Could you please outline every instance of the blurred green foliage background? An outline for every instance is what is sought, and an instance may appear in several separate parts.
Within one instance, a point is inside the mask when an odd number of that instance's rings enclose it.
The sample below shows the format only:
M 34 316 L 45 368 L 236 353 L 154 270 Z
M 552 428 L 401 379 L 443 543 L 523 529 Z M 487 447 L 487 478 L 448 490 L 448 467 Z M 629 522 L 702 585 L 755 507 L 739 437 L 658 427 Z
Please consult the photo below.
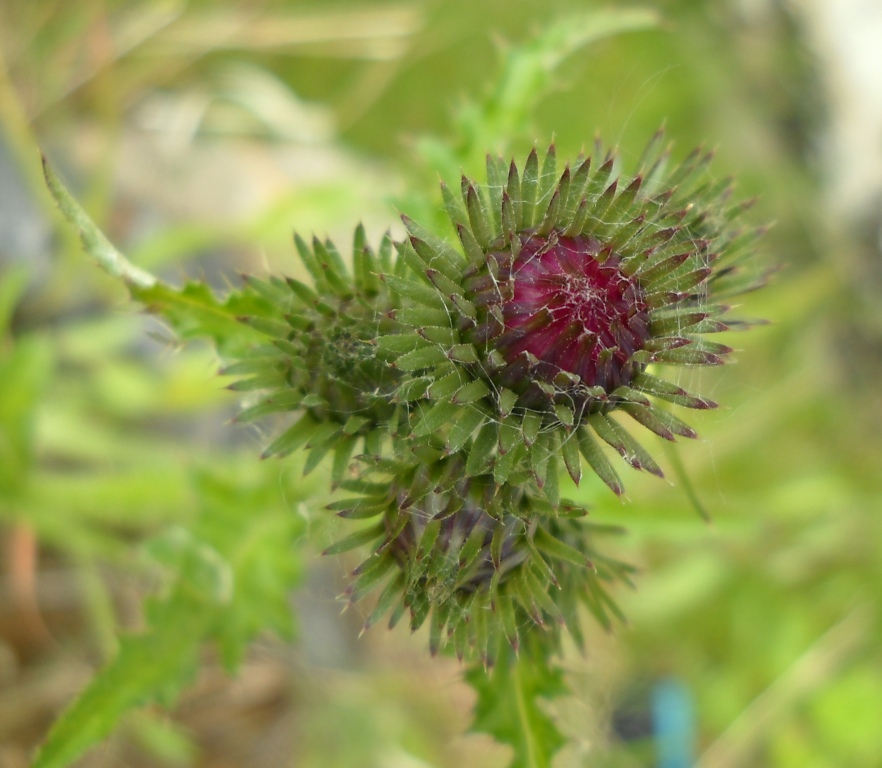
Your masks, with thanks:
M 554 137 L 560 158 L 573 157 L 599 134 L 633 160 L 661 123 L 682 154 L 703 141 L 718 147 L 717 174 L 736 174 L 743 197 L 759 196 L 754 217 L 776 222 L 764 240 L 764 262 L 782 267 L 769 289 L 747 298 L 744 313 L 772 322 L 732 341 L 739 362 L 685 383 L 725 405 L 700 417 L 701 439 L 670 455 L 655 445 L 676 483 L 631 474 L 624 506 L 595 482 L 571 492 L 592 505 L 593 518 L 625 526 L 614 554 L 641 567 L 636 592 L 618 595 L 630 622 L 609 635 L 592 625 L 589 654 L 563 659 L 574 695 L 552 705 L 571 741 L 558 765 L 655 765 L 646 743 L 625 741 L 622 721 L 644 717 L 652 681 L 676 677 L 694 696 L 699 767 L 882 765 L 882 602 L 880 390 L 882 359 L 879 180 L 862 188 L 847 184 L 848 156 L 872 166 L 872 147 L 835 152 L 841 100 L 817 33 L 825 4 L 758 0 L 669 0 L 646 6 L 602 6 L 575 0 L 375 2 L 152 0 L 0 0 L 0 541 L 0 767 L 22 767 L 64 705 L 120 646 L 121 629 L 145 629 L 141 650 L 123 640 L 123 649 L 158 664 L 148 632 L 165 608 L 205 618 L 177 638 L 183 697 L 169 713 L 154 706 L 130 716 L 77 766 L 502 766 L 508 753 L 482 736 L 464 736 L 472 700 L 455 663 L 426 657 L 424 639 L 378 628 L 358 639 L 359 616 L 338 616 L 345 566 L 316 556 L 340 530 L 316 505 L 301 502 L 323 484 L 303 481 L 294 464 L 256 462 L 265 434 L 227 423 L 236 410 L 207 345 L 177 345 L 166 328 L 127 303 L 122 288 L 89 264 L 42 186 L 38 144 L 64 173 L 89 211 L 133 262 L 175 280 L 200 276 L 221 289 L 240 272 L 292 271 L 290 230 L 347 240 L 360 220 L 375 240 L 403 212 L 441 222 L 437 178 L 480 173 L 485 150 L 519 154 Z M 198 678 L 186 671 L 193 657 L 204 661 Z M 175 698 L 144 679 L 155 699 Z M 221 671 L 245 658 L 235 679 Z M 628 30 L 605 38 L 605 23 Z

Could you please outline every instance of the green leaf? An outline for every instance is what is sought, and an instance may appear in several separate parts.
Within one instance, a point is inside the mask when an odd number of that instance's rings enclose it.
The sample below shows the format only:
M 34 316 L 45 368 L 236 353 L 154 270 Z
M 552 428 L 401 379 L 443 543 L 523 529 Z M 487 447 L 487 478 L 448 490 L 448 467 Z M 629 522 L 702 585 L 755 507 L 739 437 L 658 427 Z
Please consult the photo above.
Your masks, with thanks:
M 33 763 L 33 768 L 65 768 L 87 749 L 111 733 L 122 716 L 131 710 L 159 699 L 171 702 L 184 686 L 194 678 L 199 666 L 200 645 L 213 616 L 204 610 L 198 599 L 179 590 L 153 619 L 160 626 L 142 634 L 122 638 L 117 657 L 95 676 L 85 690 L 54 725 Z
M 514 391 L 504 388 L 499 389 L 498 406 L 500 414 L 503 418 L 507 418 L 512 411 L 519 396 Z
M 579 485 L 582 474 L 582 467 L 577 436 L 574 434 L 569 434 L 564 437 L 561 444 L 561 451 L 568 473 L 576 485 Z
M 720 365 L 723 361 L 718 355 L 708 351 L 702 350 L 697 344 L 673 349 L 656 352 L 652 356 L 652 361 L 674 365 L 694 366 L 713 365 Z
M 320 241 L 317 237 L 313 237 L 313 249 L 328 284 L 339 296 L 344 297 L 352 296 L 353 286 L 345 265 L 335 245 L 329 240 Z
M 494 466 L 494 480 L 498 486 L 507 481 L 515 467 L 519 465 L 527 455 L 527 448 L 523 442 L 518 442 L 512 448 L 502 455 L 497 456 Z
M 386 551 L 381 554 L 374 554 L 364 563 L 356 569 L 356 578 L 346 591 L 353 603 L 359 601 L 387 576 L 390 571 L 397 566 L 397 561 L 391 553 Z
M 429 269 L 425 271 L 427 277 L 436 288 L 448 298 L 458 294 L 462 291 L 462 287 L 459 283 L 449 279 L 441 271 L 434 269 Z
M 588 568 L 592 567 L 590 559 L 583 553 L 566 543 L 560 540 L 547 531 L 543 525 L 539 525 L 534 536 L 534 543 L 541 552 L 552 558 L 570 563 L 579 567 Z
M 528 156 L 523 172 L 521 183 L 521 191 L 523 204 L 522 213 L 523 218 L 520 224 L 521 229 L 532 226 L 535 214 L 537 190 L 539 178 L 538 155 L 535 147 Z
M 320 464 L 322 460 L 335 445 L 336 440 L 340 437 L 341 428 L 338 423 L 331 421 L 320 423 L 311 434 L 305 446 L 309 451 L 303 470 L 303 475 L 308 475 Z M 347 441 L 352 438 L 342 438 Z
M 446 399 L 448 398 L 463 387 L 463 374 L 460 370 L 455 370 L 450 373 L 440 378 L 430 385 L 428 392 L 428 396 L 432 399 Z
M 395 394 L 395 399 L 399 402 L 408 402 L 421 399 L 425 397 L 429 386 L 433 384 L 433 379 L 427 376 L 425 376 L 405 381 L 398 389 Z
M 458 331 L 446 325 L 436 326 L 429 325 L 420 328 L 418 332 L 421 337 L 433 343 L 448 347 L 460 343 L 460 337 Z
M 385 526 L 382 520 L 379 524 L 375 524 L 350 534 L 326 548 L 321 554 L 327 556 L 339 554 L 362 546 L 381 537 L 385 531 Z M 354 500 L 352 504 L 357 504 L 359 500 Z
M 359 290 L 369 294 L 377 294 L 379 287 L 379 282 L 377 277 L 378 267 L 374 253 L 367 241 L 367 236 L 363 224 L 359 223 L 355 231 L 353 239 L 353 272 L 355 283 Z
M 401 602 L 406 583 L 406 577 L 403 571 L 390 581 L 383 590 L 374 608 L 371 613 L 365 621 L 364 626 L 365 630 L 374 624 L 397 603 Z
M 456 294 L 451 297 L 456 309 L 464 316 L 473 320 L 477 318 L 477 310 L 474 304 L 460 294 Z
M 452 360 L 462 363 L 478 363 L 479 357 L 473 344 L 458 344 L 451 347 L 447 356 Z
M 352 455 L 359 440 L 357 436 L 341 437 L 335 443 L 333 447 L 334 456 L 333 457 L 331 476 L 332 483 L 336 485 L 342 482 L 350 466 Z
M 180 290 L 159 282 L 149 286 L 134 285 L 130 287 L 133 297 L 145 304 L 148 310 L 165 318 L 182 339 L 209 338 L 214 342 L 222 356 L 240 357 L 251 345 L 265 341 L 261 331 L 240 321 L 241 317 L 257 317 L 270 311 L 264 300 L 250 291 L 232 292 L 223 299 L 219 299 L 208 286 L 202 283 L 188 282 Z M 287 335 L 291 329 L 286 327 L 281 335 Z
M 241 318 L 241 322 L 262 334 L 274 338 L 286 338 L 291 331 L 291 327 L 290 323 L 260 317 L 248 316 Z
M 664 477 L 661 469 L 652 457 L 630 433 L 609 415 L 597 413 L 588 416 L 588 422 L 601 439 L 610 445 L 635 469 L 643 469 L 659 477 Z
M 542 417 L 541 413 L 534 411 L 528 411 L 523 418 L 523 426 L 524 442 L 528 447 L 533 445 L 537 438 L 542 424 Z
M 493 238 L 490 228 L 486 206 L 475 186 L 469 184 L 464 193 L 465 201 L 471 227 L 471 232 L 482 249 L 486 249 L 489 245 Z
M 451 320 L 450 315 L 446 311 L 421 307 L 407 307 L 393 310 L 392 315 L 397 322 L 417 328 L 425 326 L 435 326 L 442 327 L 450 324 Z
M 309 273 L 319 293 L 325 294 L 331 291 L 331 286 L 327 282 L 325 278 L 325 272 L 322 268 L 314 252 L 298 233 L 294 233 L 294 240 L 295 246 L 301 261 Z
M 457 233 L 462 244 L 467 257 L 472 265 L 477 265 L 483 263 L 485 259 L 484 251 L 481 246 L 475 238 L 469 226 L 457 224 Z
M 642 372 L 633 379 L 632 387 L 657 397 L 682 406 L 699 409 L 715 408 L 717 404 L 710 400 L 692 395 L 681 387 L 656 377 L 646 372 Z
M 545 212 L 551 210 L 551 203 L 556 181 L 556 148 L 552 143 L 546 152 L 538 179 L 537 197 L 536 201 L 537 207 L 537 212 Z M 538 215 L 533 222 L 540 222 Z
M 457 197 L 443 181 L 440 186 L 443 201 L 448 217 L 453 225 L 454 229 L 467 228 L 468 222 L 467 215 L 461 204 L 461 199 Z
M 624 403 L 619 407 L 646 428 L 663 438 L 670 441 L 674 441 L 674 434 L 694 439 L 697 435 L 693 429 L 679 419 L 668 412 L 656 407 L 647 407 L 642 405 L 630 403 Z
M 439 238 L 416 222 L 406 216 L 402 218 L 406 228 L 412 239 L 411 243 L 418 254 L 428 267 L 442 271 L 451 281 L 459 281 L 464 261 L 462 255 L 443 240 Z
M 203 542 L 198 541 L 189 530 L 180 526 L 173 527 L 149 541 L 143 550 L 149 557 L 166 567 L 178 573 L 178 578 L 194 593 L 210 603 L 223 604 L 229 601 L 232 587 L 232 575 L 229 565 L 214 548 Z
M 106 664 L 56 722 L 32 764 L 36 768 L 64 768 L 117 727 L 121 718 L 133 709 L 153 703 L 171 707 L 183 687 L 193 681 L 201 664 L 203 644 L 213 641 L 218 643 L 223 661 L 230 670 L 238 663 L 248 642 L 261 631 L 272 630 L 290 637 L 292 620 L 288 597 L 302 570 L 293 543 L 302 536 L 302 521 L 290 513 L 286 502 L 301 499 L 310 489 L 300 484 L 287 486 L 283 495 L 270 479 L 278 473 L 268 472 L 249 482 L 243 477 L 220 478 L 201 474 L 195 480 L 203 508 L 191 531 L 176 527 L 152 540 L 146 551 L 171 581 L 163 596 L 149 600 L 145 612 L 146 630 L 122 637 L 117 654 Z

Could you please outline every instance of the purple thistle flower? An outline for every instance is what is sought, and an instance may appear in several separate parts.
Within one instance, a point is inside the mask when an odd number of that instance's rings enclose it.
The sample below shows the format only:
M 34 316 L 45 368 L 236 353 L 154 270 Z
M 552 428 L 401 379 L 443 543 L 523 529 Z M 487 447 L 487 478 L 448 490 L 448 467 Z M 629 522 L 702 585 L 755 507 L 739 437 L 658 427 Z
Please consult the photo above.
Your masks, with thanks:
M 514 261 L 506 253 L 500 254 L 499 279 L 510 284 L 511 289 L 502 300 L 494 289 L 475 293 L 473 301 L 481 306 L 501 307 L 502 323 L 497 322 L 498 313 L 487 313 L 484 326 L 474 335 L 491 340 L 502 353 L 508 365 L 499 379 L 514 388 L 524 385 L 512 373 L 518 369 L 518 357 L 529 356 L 537 361 L 532 365 L 533 373 L 543 381 L 552 382 L 560 371 L 576 375 L 587 388 L 598 386 L 608 392 L 630 383 L 640 368 L 631 358 L 651 338 L 649 309 L 640 283 L 620 269 L 621 259 L 594 238 L 557 236 L 553 233 L 548 236 L 526 235 L 521 238 L 520 252 Z
M 385 278 L 402 305 L 393 312 L 401 333 L 377 341 L 392 366 L 403 374 L 398 400 L 410 403 L 412 435 L 450 453 L 465 452 L 467 476 L 491 472 L 499 485 L 525 465 L 554 504 L 560 458 L 575 482 L 581 479 L 582 459 L 617 493 L 623 492 L 619 477 L 595 438 L 609 445 L 633 467 L 661 475 L 659 467 L 613 414 L 623 413 L 662 438 L 695 437 L 695 432 L 657 401 L 703 410 L 716 404 L 664 379 L 656 365 L 704 366 L 721 364 L 732 349 L 705 336 L 748 324 L 727 318 L 729 307 L 719 300 L 760 286 L 765 277 L 745 267 L 760 229 L 742 229 L 737 222 L 749 204 L 731 204 L 732 181 L 713 182 L 705 172 L 712 155 L 697 150 L 670 172 L 660 132 L 645 152 L 637 176 L 620 177 L 611 152 L 595 168 L 590 157 L 556 175 L 553 145 L 541 163 L 534 149 L 522 169 L 488 156 L 488 184 L 481 186 L 464 177 L 459 198 L 442 185 L 447 212 L 460 241 L 460 251 L 405 217 L 409 238 L 398 250 L 411 275 Z

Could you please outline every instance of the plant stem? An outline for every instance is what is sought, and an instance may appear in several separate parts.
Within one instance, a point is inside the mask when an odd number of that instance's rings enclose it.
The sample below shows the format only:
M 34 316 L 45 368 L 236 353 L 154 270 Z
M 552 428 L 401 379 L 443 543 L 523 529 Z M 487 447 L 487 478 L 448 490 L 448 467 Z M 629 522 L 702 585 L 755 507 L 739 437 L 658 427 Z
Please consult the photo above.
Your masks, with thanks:
M 123 254 L 118 251 L 64 186 L 44 156 L 42 160 L 44 174 L 47 185 L 65 218 L 77 228 L 86 251 L 97 260 L 100 266 L 112 276 L 120 278 L 130 286 L 141 288 L 151 288 L 159 282 L 156 277 L 132 264 Z

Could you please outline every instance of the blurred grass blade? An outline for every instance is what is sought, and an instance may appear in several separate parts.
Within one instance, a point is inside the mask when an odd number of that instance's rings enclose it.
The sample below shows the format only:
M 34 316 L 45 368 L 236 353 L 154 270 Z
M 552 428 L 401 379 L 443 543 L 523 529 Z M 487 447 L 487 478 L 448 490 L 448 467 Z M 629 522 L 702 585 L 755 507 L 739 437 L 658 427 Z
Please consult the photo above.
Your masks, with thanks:
M 10 267 L 3 267 L 0 271 L 0 336 L 6 333 L 10 326 L 12 317 L 16 307 L 26 287 L 28 278 L 28 269 L 23 265 L 17 265 Z

